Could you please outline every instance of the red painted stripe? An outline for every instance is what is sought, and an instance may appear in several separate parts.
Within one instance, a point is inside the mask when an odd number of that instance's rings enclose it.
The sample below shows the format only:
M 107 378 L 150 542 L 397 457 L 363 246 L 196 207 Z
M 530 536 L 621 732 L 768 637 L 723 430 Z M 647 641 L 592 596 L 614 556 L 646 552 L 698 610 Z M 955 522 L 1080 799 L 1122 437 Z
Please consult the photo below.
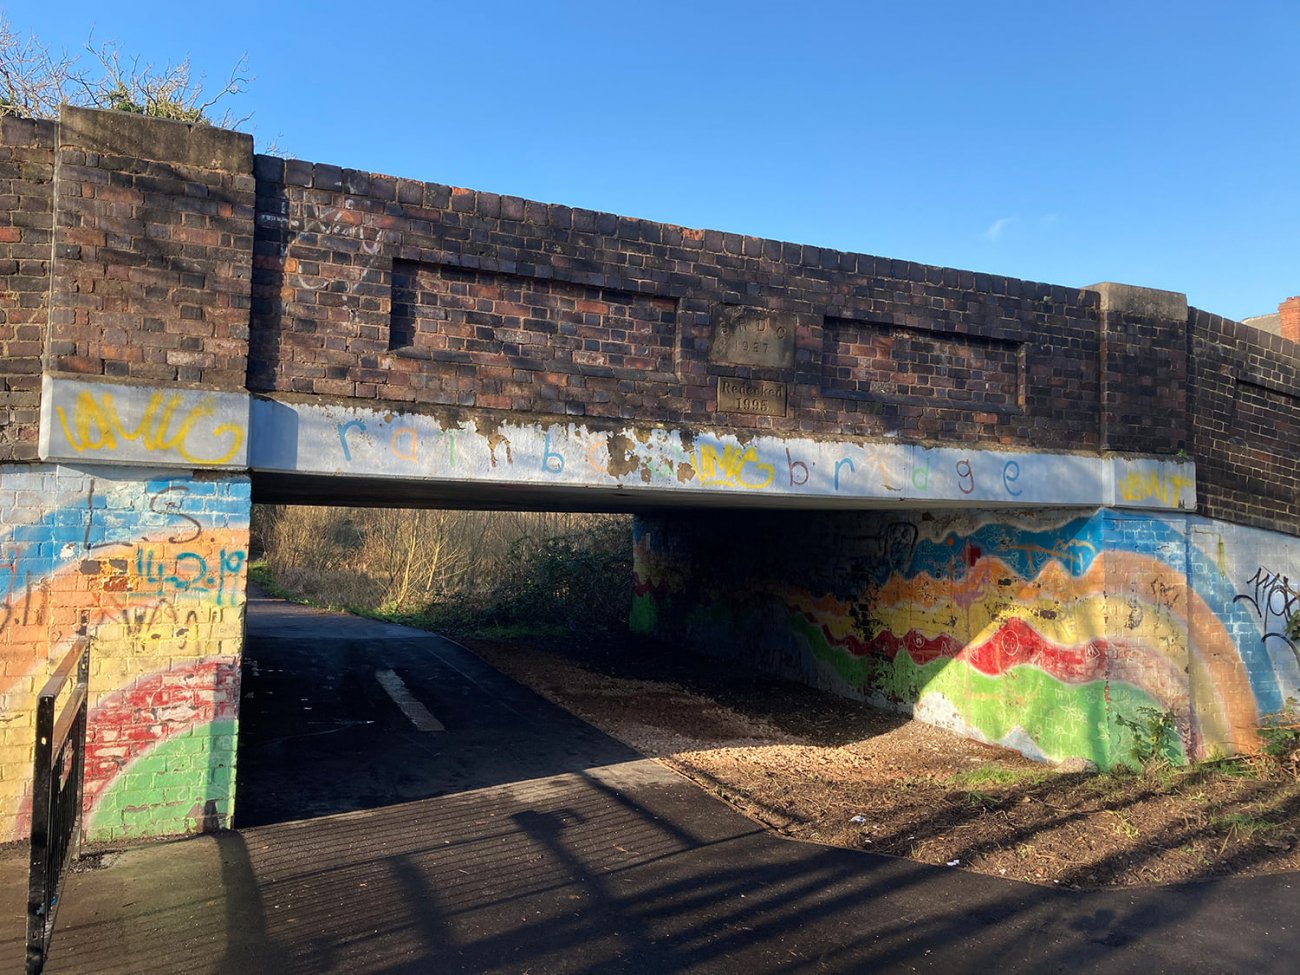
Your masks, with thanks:
M 216 720 L 234 720 L 237 716 L 238 674 L 237 665 L 229 660 L 201 661 L 187 667 L 151 674 L 104 699 L 89 712 L 86 763 L 86 809 L 91 808 L 94 801 L 126 767 L 161 742 Z
M 1046 639 L 1023 620 L 1013 619 L 1003 624 L 991 638 L 974 647 L 967 646 L 947 633 L 929 637 L 914 629 L 901 636 L 885 630 L 864 643 L 851 635 L 835 638 L 824 624 L 820 627 L 828 644 L 839 646 L 858 656 L 873 655 L 892 659 L 904 649 L 916 664 L 921 665 L 940 658 L 963 660 L 975 669 L 991 676 L 997 676 L 1016 666 L 1028 664 L 1040 668 L 1059 680 L 1075 683 L 1105 678 L 1109 647 L 1105 639 L 1094 639 L 1077 646 L 1058 645 Z

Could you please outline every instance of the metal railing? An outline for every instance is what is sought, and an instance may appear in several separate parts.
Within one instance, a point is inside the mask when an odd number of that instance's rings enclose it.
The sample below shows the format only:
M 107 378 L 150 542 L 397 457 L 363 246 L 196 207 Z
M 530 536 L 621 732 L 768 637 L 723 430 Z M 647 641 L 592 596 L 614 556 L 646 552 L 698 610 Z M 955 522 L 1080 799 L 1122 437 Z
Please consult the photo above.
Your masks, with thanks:
M 76 855 L 80 840 L 87 717 L 90 642 L 83 632 L 39 694 L 37 703 L 32 802 L 31 842 L 25 970 L 31 975 L 41 973 L 50 943 L 64 871 L 67 862 Z M 75 682 L 61 712 L 56 716 L 57 699 L 75 668 Z

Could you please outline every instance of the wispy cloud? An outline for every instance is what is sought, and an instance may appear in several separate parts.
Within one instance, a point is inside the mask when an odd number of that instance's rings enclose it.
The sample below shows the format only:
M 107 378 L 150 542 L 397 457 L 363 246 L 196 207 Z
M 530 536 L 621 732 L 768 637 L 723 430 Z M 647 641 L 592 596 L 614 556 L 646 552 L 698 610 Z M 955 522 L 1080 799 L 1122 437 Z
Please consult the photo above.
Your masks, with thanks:
M 1002 238 L 1008 226 L 1018 220 L 1016 216 L 999 217 L 983 232 L 982 236 L 987 240 L 991 242 L 996 242 Z

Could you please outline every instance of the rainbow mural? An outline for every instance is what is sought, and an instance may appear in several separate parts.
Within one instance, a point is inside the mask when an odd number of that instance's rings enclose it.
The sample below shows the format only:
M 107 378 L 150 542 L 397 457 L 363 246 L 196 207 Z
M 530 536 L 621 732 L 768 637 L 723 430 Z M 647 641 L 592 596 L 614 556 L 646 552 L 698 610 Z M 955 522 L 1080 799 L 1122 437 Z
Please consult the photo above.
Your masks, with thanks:
M 1086 513 L 975 513 L 808 515 L 803 519 L 751 517 L 744 532 L 713 524 L 710 531 L 730 539 L 725 572 L 717 551 L 688 537 L 690 526 L 664 517 L 640 519 L 636 531 L 637 592 L 632 623 L 643 632 L 676 632 L 707 651 L 746 658 L 769 670 L 835 691 L 912 711 L 918 718 L 1049 761 L 1081 756 L 1109 768 L 1132 756 L 1132 729 L 1148 709 L 1173 715 L 1180 735 L 1168 758 L 1179 760 L 1253 750 L 1261 716 L 1279 711 L 1300 689 L 1297 649 L 1285 633 L 1286 606 L 1300 604 L 1292 579 L 1300 579 L 1300 539 L 1192 517 L 1103 510 Z M 757 545 L 735 547 L 746 534 L 763 540 Z
M 137 473 L 123 467 L 0 466 L 0 506 L 5 514 L 0 534 L 0 729 L 0 831 L 6 838 L 21 839 L 29 827 L 35 695 L 83 625 L 91 638 L 92 657 L 86 776 L 86 832 L 94 840 L 179 834 L 228 825 L 232 806 L 250 499 L 246 476 Z

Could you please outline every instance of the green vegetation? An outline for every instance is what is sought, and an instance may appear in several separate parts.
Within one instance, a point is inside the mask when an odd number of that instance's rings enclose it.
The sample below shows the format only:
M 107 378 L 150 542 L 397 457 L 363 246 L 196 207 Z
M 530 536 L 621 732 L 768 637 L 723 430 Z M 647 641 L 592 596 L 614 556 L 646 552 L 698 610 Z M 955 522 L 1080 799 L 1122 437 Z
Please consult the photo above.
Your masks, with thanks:
M 501 638 L 562 635 L 576 630 L 619 631 L 626 629 L 632 594 L 631 535 L 627 516 L 256 506 L 252 519 L 253 546 L 263 557 L 250 566 L 250 578 L 276 596 L 423 628 Z
M 994 765 L 982 765 L 976 768 L 954 774 L 947 781 L 955 787 L 974 790 L 979 787 L 1008 786 L 1024 783 L 1035 785 L 1047 780 L 1051 774 L 1046 768 L 1007 768 Z
M 1227 834 L 1228 839 L 1250 840 L 1257 835 L 1268 835 L 1281 831 L 1284 825 L 1264 817 L 1250 813 L 1233 813 L 1211 819 L 1212 827 Z
M 1140 769 L 1157 762 L 1177 762 L 1181 760 L 1182 747 L 1174 712 L 1144 705 L 1136 709 L 1137 717 L 1131 718 L 1117 711 L 1114 716 L 1115 722 L 1130 733 L 1132 740 L 1129 746 L 1129 759 Z
M 1264 716 L 1261 720 L 1259 731 L 1262 747 L 1262 754 L 1270 761 L 1288 767 L 1294 774 L 1300 767 L 1300 717 L 1295 699 L 1289 698 L 1283 708 L 1278 712 Z

